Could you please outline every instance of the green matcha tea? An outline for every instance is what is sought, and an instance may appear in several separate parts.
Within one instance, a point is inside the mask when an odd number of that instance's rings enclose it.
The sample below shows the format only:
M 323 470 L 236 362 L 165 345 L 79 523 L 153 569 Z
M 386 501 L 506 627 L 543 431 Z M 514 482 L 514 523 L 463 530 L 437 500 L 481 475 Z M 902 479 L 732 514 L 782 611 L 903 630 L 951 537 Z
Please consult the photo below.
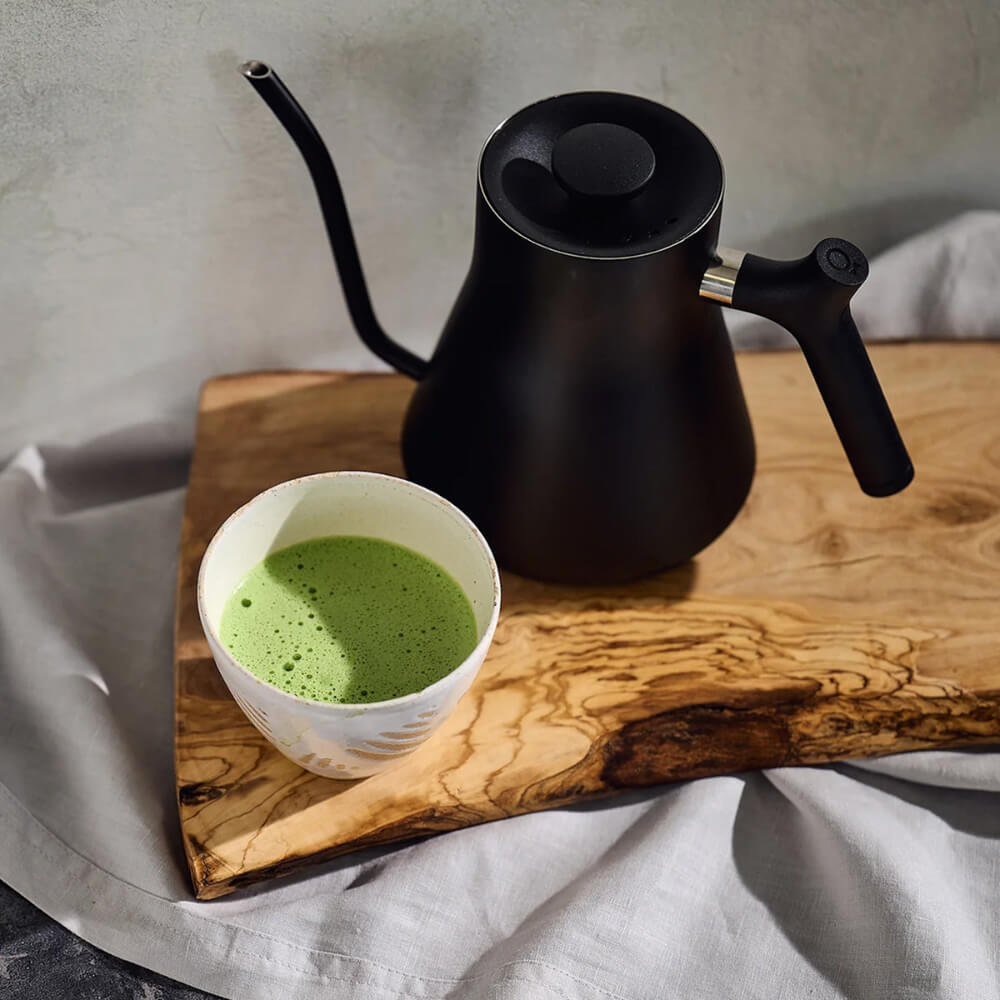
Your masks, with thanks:
M 476 624 L 470 602 L 456 581 L 440 565 L 410 549 L 380 539 L 356 536 L 333 536 L 312 539 L 273 553 L 252 569 L 227 601 L 220 624 L 221 640 L 237 661 L 261 679 L 286 692 L 321 701 L 351 704 L 379 701 L 419 691 L 448 674 L 470 654 L 477 643 Z

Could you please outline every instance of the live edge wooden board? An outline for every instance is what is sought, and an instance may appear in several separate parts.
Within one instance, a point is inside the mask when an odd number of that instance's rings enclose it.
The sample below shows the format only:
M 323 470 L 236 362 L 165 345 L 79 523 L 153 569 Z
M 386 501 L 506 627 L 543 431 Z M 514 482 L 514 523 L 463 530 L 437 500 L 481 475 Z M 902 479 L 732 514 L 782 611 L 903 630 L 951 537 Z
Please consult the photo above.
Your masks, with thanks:
M 426 835 L 657 783 L 777 765 L 807 764 L 917 749 L 1000 742 L 1000 345 L 882 345 L 871 352 L 917 467 L 917 481 L 897 498 L 874 500 L 858 491 L 799 354 L 746 355 L 739 362 L 759 447 L 758 473 L 749 501 L 733 526 L 692 564 L 634 585 L 605 589 L 565 588 L 504 576 L 503 611 L 492 650 L 477 680 L 443 730 L 392 772 L 356 783 L 336 782 L 308 774 L 273 749 L 242 715 L 217 673 L 199 625 L 194 592 L 200 559 L 214 531 L 235 508 L 272 483 L 317 471 L 358 468 L 402 475 L 397 436 L 412 384 L 401 376 L 308 372 L 249 374 L 211 380 L 204 387 L 181 541 L 176 628 L 176 780 L 183 838 L 196 894 L 205 900 L 364 847 Z

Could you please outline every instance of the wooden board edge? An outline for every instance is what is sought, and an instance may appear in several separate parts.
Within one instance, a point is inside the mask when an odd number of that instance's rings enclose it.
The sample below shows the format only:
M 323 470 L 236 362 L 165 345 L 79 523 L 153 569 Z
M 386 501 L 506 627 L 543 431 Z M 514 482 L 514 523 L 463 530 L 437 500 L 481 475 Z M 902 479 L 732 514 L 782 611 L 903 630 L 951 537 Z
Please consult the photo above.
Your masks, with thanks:
M 181 529 L 178 540 L 178 559 L 175 586 L 175 603 L 172 640 L 173 698 L 172 752 L 173 766 L 174 799 L 178 826 L 189 873 L 196 896 L 199 892 L 200 880 L 196 865 L 197 861 L 185 827 L 180 798 L 182 783 L 180 779 L 181 767 L 179 743 L 181 721 L 178 711 L 180 703 L 181 666 L 184 661 L 180 655 L 180 635 L 182 599 L 183 569 L 181 562 L 181 555 L 188 540 L 190 521 L 188 514 L 189 492 L 186 489 Z
M 363 371 L 287 369 L 266 369 L 239 373 L 230 373 L 212 377 L 201 383 L 198 395 L 198 416 L 230 405 L 235 405 L 316 385 L 361 379 L 398 377 L 398 373 L 386 371 Z
M 307 855 L 294 855 L 275 863 L 224 874 L 221 865 L 206 864 L 206 857 L 195 855 L 188 858 L 196 900 L 205 901 L 220 898 L 245 888 L 298 874 L 342 856 L 370 848 L 400 846 L 458 830 L 573 804 L 589 804 L 611 799 L 625 791 L 661 790 L 681 782 L 787 766 L 790 761 L 776 757 L 735 771 L 727 762 L 656 782 L 625 784 L 568 796 L 564 801 L 554 801 L 541 808 L 529 806 L 472 821 L 466 816 L 443 822 L 440 816 L 413 817 L 404 831 L 399 823 L 347 844 L 336 845 Z M 880 753 L 866 753 L 864 757 L 818 755 L 815 759 L 796 760 L 796 766 L 814 766 L 836 763 L 849 763 L 853 760 L 872 760 L 920 750 L 1000 746 L 1000 725 L 990 736 L 969 735 L 944 742 L 914 740 L 912 745 L 892 748 Z M 993 713 L 1000 719 L 1000 702 L 996 702 Z M 705 706 L 693 706 L 703 711 Z

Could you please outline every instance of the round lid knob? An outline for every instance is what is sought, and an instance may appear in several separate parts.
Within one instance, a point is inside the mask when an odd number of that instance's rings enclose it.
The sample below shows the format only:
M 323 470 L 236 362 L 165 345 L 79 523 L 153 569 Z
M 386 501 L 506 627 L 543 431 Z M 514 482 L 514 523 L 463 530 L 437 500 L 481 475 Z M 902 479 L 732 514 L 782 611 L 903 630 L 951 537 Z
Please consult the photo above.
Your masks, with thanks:
M 638 133 L 624 126 L 605 122 L 596 122 L 578 126 L 565 132 L 554 145 L 551 159 L 553 175 L 570 194 L 588 198 L 627 198 L 639 193 L 652 177 L 656 164 L 655 155 L 649 143 Z

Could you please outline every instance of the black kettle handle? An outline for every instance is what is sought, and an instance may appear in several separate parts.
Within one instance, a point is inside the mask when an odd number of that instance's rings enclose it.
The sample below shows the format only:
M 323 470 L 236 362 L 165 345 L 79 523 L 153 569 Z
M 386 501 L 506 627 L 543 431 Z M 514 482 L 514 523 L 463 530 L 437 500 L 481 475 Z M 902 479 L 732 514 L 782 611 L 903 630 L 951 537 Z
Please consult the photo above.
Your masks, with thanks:
M 849 302 L 868 275 L 868 262 L 861 250 L 846 240 L 830 238 L 822 240 L 810 254 L 798 260 L 775 260 L 750 254 L 719 251 L 723 262 L 716 268 L 710 268 L 702 284 L 702 294 L 725 302 L 735 308 L 769 318 L 786 328 L 799 342 L 862 491 L 873 496 L 886 496 L 899 492 L 913 480 L 913 466 L 853 318 Z

